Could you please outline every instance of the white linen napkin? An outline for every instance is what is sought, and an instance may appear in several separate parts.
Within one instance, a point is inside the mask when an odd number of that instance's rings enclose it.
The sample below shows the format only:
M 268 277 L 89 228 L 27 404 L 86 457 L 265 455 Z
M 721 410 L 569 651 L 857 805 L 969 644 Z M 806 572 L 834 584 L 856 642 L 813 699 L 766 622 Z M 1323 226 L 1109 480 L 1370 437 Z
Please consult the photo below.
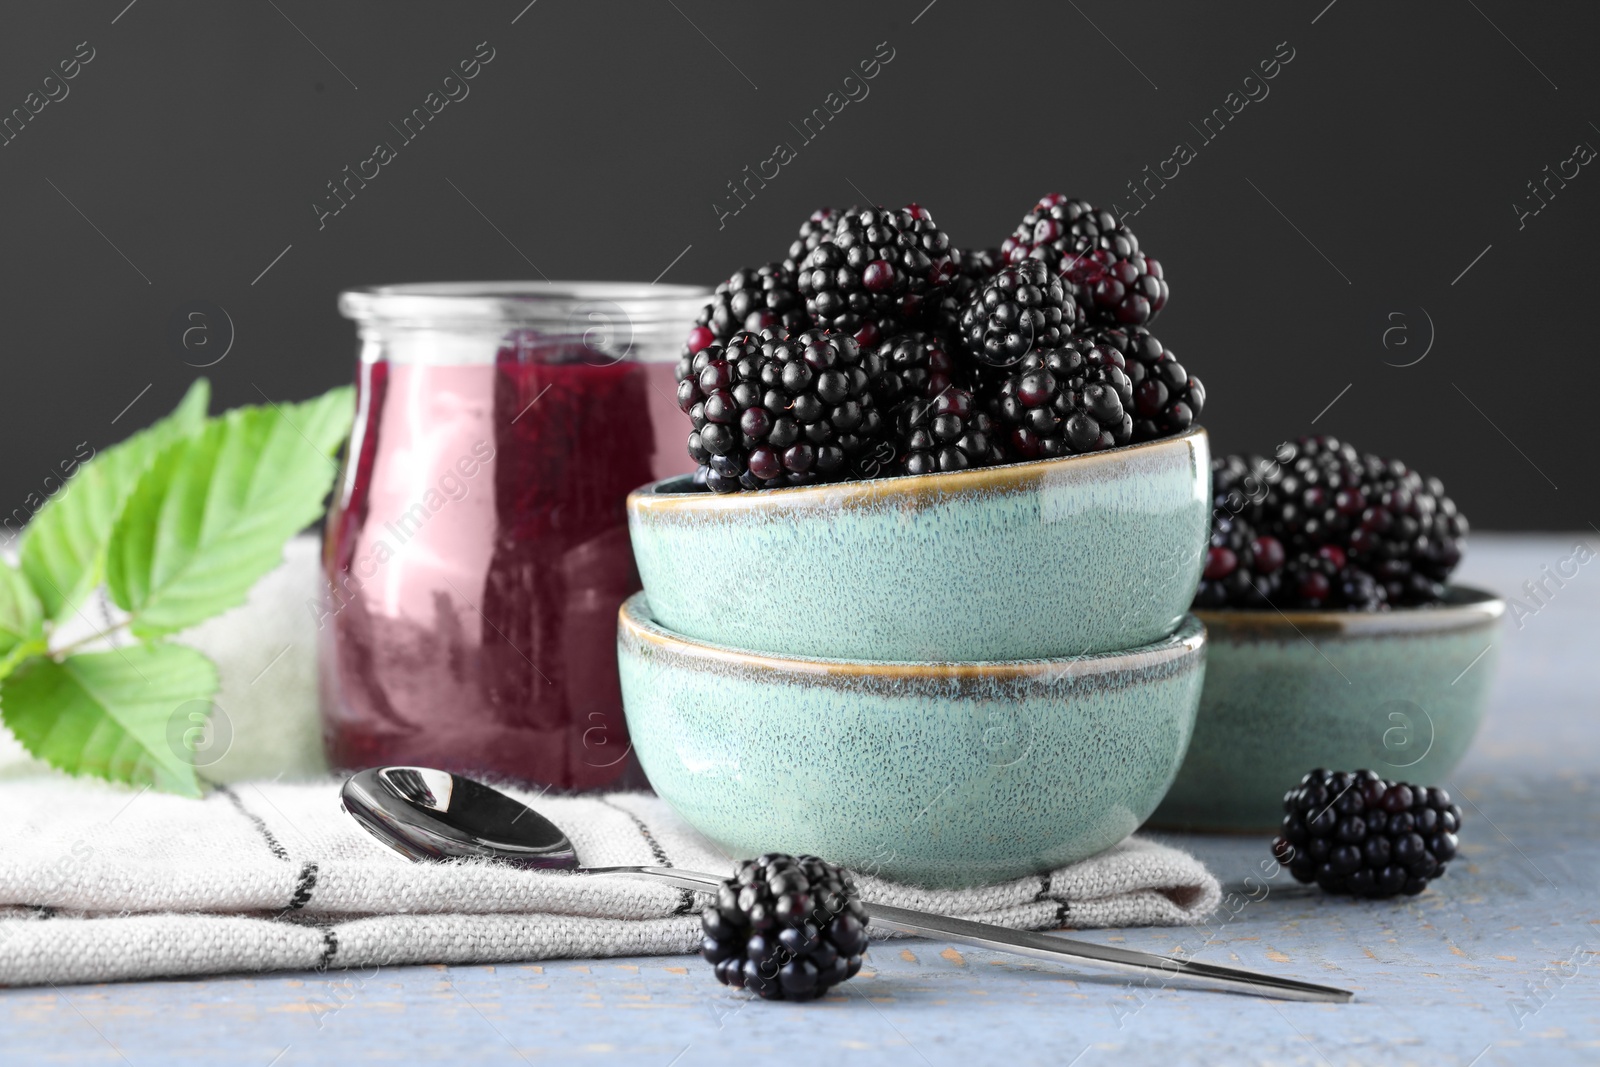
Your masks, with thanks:
M 478 963 L 692 952 L 698 946 L 700 896 L 640 879 L 520 870 L 490 862 L 413 863 L 374 840 L 340 809 L 337 781 L 235 783 L 199 801 L 67 777 L 20 764 L 0 776 L 0 985 L 21 985 L 421 963 Z M 1198 861 L 1183 852 L 1133 836 L 1105 853 L 1042 875 L 969 890 L 928 890 L 859 877 L 860 894 L 868 900 L 1029 929 L 1191 924 L 1211 913 L 1221 899 L 1218 882 Z M 583 865 L 670 865 L 723 876 L 734 862 L 676 817 L 662 800 L 644 793 L 561 798 L 508 788 L 568 833 Z

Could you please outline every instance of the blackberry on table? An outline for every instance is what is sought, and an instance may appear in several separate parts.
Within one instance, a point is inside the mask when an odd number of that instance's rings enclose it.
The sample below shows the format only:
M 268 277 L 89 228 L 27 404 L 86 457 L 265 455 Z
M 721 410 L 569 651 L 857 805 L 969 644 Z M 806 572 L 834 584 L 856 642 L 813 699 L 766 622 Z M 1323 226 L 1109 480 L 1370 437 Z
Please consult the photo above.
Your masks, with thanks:
M 703 910 L 701 955 L 713 966 L 718 981 L 772 1000 L 811 1000 L 858 973 L 868 941 L 866 916 L 849 873 L 816 857 L 768 854 L 741 863 L 735 875 L 723 882 L 715 904 Z
M 679 407 L 691 417 L 688 452 L 705 470 L 703 485 L 718 493 L 840 480 L 850 475 L 849 464 L 865 446 L 882 438 L 889 429 L 875 402 L 872 386 L 883 370 L 877 353 L 864 353 L 851 337 L 812 330 L 785 339 L 770 331 L 760 335 L 742 334 L 680 358 L 677 370 Z
M 1160 263 L 1140 250 L 1138 238 L 1111 213 L 1087 202 L 1055 193 L 1041 199 L 1002 245 L 1002 253 L 1009 264 L 1036 257 L 1061 275 L 1088 318 L 1109 325 L 1143 325 L 1153 320 L 1167 302 L 1169 291 Z
M 1001 382 L 993 402 L 1001 426 L 1008 432 L 1010 448 L 1019 458 L 1032 459 L 1095 451 L 1128 444 L 1132 434 L 1132 392 L 1122 355 L 1113 348 L 1096 345 L 1085 338 L 1072 338 L 1062 347 L 1029 353 Z
M 715 288 L 712 301 L 705 306 L 697 317 L 686 343 L 686 351 L 691 355 L 715 341 L 725 341 L 738 332 L 758 333 L 763 330 L 796 331 L 808 326 L 804 304 L 795 285 L 793 273 L 780 264 L 770 263 L 762 267 L 741 269 Z
M 1386 780 L 1373 771 L 1333 772 L 1319 768 L 1305 775 L 1298 786 L 1285 793 L 1282 832 L 1272 843 L 1273 854 L 1300 883 L 1315 882 L 1327 892 L 1373 898 L 1420 894 L 1457 854 L 1462 812 L 1445 790 Z
M 1097 343 L 1114 347 L 1124 355 L 1134 395 L 1134 426 L 1132 440 L 1136 443 L 1173 435 L 1187 430 L 1201 415 L 1205 401 L 1205 389 L 1200 380 L 1189 373 L 1170 351 L 1143 326 L 1101 328 L 1090 331 L 1089 337 Z
M 932 324 L 955 272 L 948 236 L 936 226 L 927 210 L 913 204 L 904 209 L 868 208 L 848 212 L 838 217 L 831 239 L 818 243 L 800 264 L 796 280 L 810 318 L 817 326 L 853 335 L 865 346 L 906 329 Z
M 1000 270 L 977 289 L 962 311 L 959 324 L 962 341 L 973 358 L 990 367 L 1009 367 L 1021 361 L 1031 350 L 1057 348 L 1072 332 L 1077 324 L 1077 306 L 1058 278 L 1042 261 L 1029 259 Z

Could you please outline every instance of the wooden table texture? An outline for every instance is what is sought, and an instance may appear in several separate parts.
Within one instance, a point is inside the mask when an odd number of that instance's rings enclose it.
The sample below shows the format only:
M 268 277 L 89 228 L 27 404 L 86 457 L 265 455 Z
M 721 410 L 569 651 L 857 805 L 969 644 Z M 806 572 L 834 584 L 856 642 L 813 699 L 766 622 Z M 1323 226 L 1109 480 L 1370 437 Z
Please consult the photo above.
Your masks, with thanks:
M 237 1064 L 264 1067 L 319 1063 L 633 1063 L 671 1067 L 719 1063 L 950 1064 L 1373 1064 L 1474 1065 L 1600 1063 L 1600 720 L 1600 562 L 1591 561 L 1538 606 L 1522 590 L 1583 542 L 1600 552 L 1600 533 L 1568 536 L 1476 536 L 1460 580 L 1520 598 L 1528 609 L 1507 620 L 1490 716 L 1471 754 L 1449 783 L 1466 812 L 1461 859 L 1421 897 L 1369 902 L 1330 898 L 1281 876 L 1259 886 L 1265 838 L 1156 834 L 1202 858 L 1224 884 L 1224 910 L 1199 927 L 1084 931 L 1088 939 L 1253 968 L 1354 989 L 1357 1002 L 1339 1006 L 1297 1004 L 1150 985 L 919 939 L 876 944 L 860 977 L 811 1005 L 768 1004 L 719 986 L 699 958 L 666 957 L 253 976 L 0 991 L 0 1064 Z

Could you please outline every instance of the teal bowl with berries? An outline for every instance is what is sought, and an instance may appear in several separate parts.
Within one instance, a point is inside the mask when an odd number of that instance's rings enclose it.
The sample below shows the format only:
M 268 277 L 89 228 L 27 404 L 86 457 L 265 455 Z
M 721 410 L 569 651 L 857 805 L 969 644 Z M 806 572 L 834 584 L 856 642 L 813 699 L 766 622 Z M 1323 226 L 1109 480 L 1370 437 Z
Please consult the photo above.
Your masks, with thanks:
M 1451 586 L 1442 604 L 1377 612 L 1240 610 L 1197 612 L 1210 634 L 1207 674 L 1192 742 L 1177 779 L 1150 822 L 1160 828 L 1233 832 L 1267 832 L 1276 829 L 1283 816 L 1282 798 L 1311 768 L 1372 769 L 1385 778 L 1430 785 L 1441 785 L 1467 752 L 1483 718 L 1498 657 L 1498 633 L 1506 602 L 1488 592 Z
M 788 656 L 895 661 L 988 661 L 1093 654 L 1143 646 L 1171 634 L 1185 616 L 1198 582 L 1209 531 L 1210 455 L 1205 431 L 1197 427 L 1177 436 L 1100 452 L 962 471 L 725 494 L 697 491 L 687 476 L 646 485 L 628 497 L 629 529 L 642 584 L 661 626 L 692 639 Z
M 687 822 L 735 857 L 775 851 L 812 855 L 898 881 L 938 888 L 988 884 L 1058 867 L 1107 849 L 1132 832 L 1155 808 L 1170 784 L 1188 745 L 1205 671 L 1205 627 L 1188 615 L 1172 634 L 1127 652 L 989 663 L 895 663 L 769 655 L 690 639 L 666 629 L 653 618 L 647 595 L 640 592 L 621 607 L 618 640 L 622 692 L 630 738 L 651 785 Z

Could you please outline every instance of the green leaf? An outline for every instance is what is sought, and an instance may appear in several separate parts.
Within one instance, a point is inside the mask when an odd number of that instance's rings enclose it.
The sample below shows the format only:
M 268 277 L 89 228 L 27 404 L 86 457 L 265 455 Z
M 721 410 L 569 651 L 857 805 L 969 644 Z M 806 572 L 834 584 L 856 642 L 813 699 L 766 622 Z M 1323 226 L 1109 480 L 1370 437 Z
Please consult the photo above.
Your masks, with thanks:
M 312 447 L 329 456 L 336 454 L 350 433 L 355 406 L 355 388 L 347 385 L 334 388 L 323 394 L 306 401 L 273 406 Z
M 32 518 L 25 531 L 19 548 L 21 570 L 33 588 L 47 618 L 57 621 L 70 614 L 102 580 L 105 548 L 123 504 L 157 454 L 173 442 L 198 431 L 203 424 L 210 399 L 209 383 L 204 378 L 195 380 L 173 413 L 87 461 L 72 480 Z
M 236 409 L 210 422 L 199 435 L 171 444 L 154 462 L 128 500 L 113 531 L 107 553 L 106 581 L 115 602 L 130 614 L 133 633 L 148 638 L 177 632 L 243 602 L 254 583 L 280 562 L 284 542 L 318 518 L 337 468 L 332 456 L 350 427 L 352 391 L 340 389 L 303 404 Z
M 41 639 L 43 635 L 43 611 L 38 599 L 23 575 L 13 567 L 0 562 L 0 655 L 8 654 L 18 646 Z
M 16 738 L 35 756 L 71 774 L 87 774 L 193 796 L 202 795 L 191 753 L 183 746 L 195 702 L 209 702 L 218 685 L 216 668 L 204 655 L 183 645 L 159 644 L 70 656 L 61 664 L 47 658 L 28 659 L 0 684 L 0 713 Z
M 43 611 L 38 599 L 25 577 L 13 567 L 0 562 L 0 679 L 7 677 L 22 660 L 47 652 L 48 644 L 43 632 Z

